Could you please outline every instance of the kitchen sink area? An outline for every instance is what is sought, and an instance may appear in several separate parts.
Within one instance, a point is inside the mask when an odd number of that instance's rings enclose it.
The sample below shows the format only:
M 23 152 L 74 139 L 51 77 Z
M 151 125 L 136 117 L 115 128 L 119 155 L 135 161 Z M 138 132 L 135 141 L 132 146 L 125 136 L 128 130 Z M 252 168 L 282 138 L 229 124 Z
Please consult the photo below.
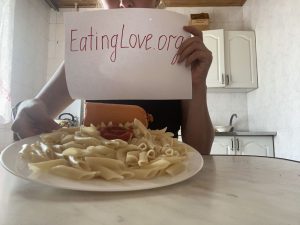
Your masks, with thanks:
M 238 115 L 234 112 L 230 117 L 228 125 L 215 125 L 215 138 L 212 146 L 211 155 L 250 155 L 270 157 L 275 157 L 274 138 L 277 134 L 277 132 L 271 131 L 257 131 L 246 129 L 237 129 L 234 125 L 234 119 L 238 119 Z

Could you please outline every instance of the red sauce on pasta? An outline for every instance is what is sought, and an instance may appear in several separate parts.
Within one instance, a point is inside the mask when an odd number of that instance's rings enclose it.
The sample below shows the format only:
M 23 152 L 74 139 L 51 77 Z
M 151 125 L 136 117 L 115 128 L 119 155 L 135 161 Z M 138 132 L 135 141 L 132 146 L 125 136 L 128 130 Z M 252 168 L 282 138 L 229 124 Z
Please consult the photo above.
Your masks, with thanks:
M 116 126 L 106 126 L 108 127 L 101 128 L 100 131 L 101 136 L 105 138 L 106 139 L 110 140 L 115 139 L 120 139 L 126 141 L 130 140 L 133 136 L 133 133 L 131 129 L 127 129 L 122 127 Z

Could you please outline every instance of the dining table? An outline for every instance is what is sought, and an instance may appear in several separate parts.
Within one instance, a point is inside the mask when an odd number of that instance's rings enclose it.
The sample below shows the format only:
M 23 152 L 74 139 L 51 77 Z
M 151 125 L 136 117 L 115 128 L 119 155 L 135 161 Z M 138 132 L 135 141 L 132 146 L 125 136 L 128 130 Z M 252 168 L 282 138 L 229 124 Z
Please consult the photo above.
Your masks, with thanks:
M 204 162 L 203 168 L 195 175 L 184 181 L 164 187 L 131 191 L 83 191 L 64 189 L 45 185 L 20 178 L 10 173 L 0 166 L 0 225 L 56 225 L 60 224 L 69 225 L 81 224 L 88 225 L 114 225 L 118 224 L 135 225 L 197 225 L 201 224 L 212 225 L 222 225 L 226 224 L 235 225 L 300 225 L 300 162 L 282 159 L 252 156 L 207 155 L 203 156 Z

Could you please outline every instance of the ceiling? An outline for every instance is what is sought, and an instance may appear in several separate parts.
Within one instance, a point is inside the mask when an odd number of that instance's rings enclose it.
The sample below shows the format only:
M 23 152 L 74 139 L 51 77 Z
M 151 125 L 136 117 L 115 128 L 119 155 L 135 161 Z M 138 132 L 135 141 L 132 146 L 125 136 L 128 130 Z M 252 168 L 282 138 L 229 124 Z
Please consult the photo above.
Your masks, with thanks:
M 247 1 L 245 0 L 164 0 L 165 6 L 168 7 L 198 7 L 217 6 L 241 6 Z M 46 0 L 50 6 L 57 9 L 58 8 L 70 8 L 75 7 L 76 2 L 78 7 L 87 7 L 91 8 L 98 7 L 100 6 L 99 1 L 101 0 Z

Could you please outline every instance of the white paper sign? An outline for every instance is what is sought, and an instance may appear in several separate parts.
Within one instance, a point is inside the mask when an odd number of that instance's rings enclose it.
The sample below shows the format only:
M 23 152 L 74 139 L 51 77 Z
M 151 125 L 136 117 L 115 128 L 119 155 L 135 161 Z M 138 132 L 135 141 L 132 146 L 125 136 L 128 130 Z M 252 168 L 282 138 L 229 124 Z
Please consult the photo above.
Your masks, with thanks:
M 133 99 L 190 99 L 192 95 L 191 69 L 177 63 L 176 52 L 183 41 L 190 36 L 187 32 L 183 31 L 183 26 L 188 24 L 188 18 L 177 13 L 156 9 L 115 9 L 86 12 L 74 12 L 65 14 L 65 65 L 67 84 L 70 94 L 74 98 L 94 100 Z

